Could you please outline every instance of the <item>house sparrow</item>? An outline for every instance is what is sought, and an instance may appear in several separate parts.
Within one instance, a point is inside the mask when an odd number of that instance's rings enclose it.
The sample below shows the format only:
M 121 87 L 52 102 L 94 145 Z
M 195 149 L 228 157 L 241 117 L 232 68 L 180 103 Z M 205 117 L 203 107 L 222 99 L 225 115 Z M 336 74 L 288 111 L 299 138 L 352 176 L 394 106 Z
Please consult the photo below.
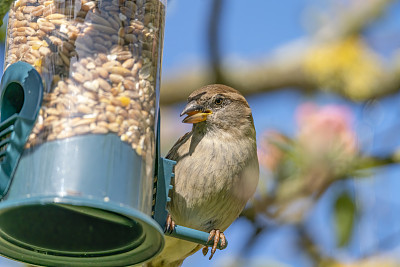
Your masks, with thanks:
M 240 214 L 249 198 L 254 194 L 258 182 L 259 172 L 256 143 L 256 134 L 251 110 L 246 100 L 236 89 L 223 85 L 215 84 L 203 87 L 193 92 L 188 98 L 188 102 L 181 115 L 187 115 L 182 122 L 193 124 L 192 130 L 179 139 L 169 152 L 166 157 L 177 162 L 175 168 L 175 177 L 168 210 L 170 214 L 167 223 L 167 229 L 176 224 L 211 233 L 209 239 L 215 241 L 211 253 L 210 260 L 216 250 L 219 240 L 222 244 L 226 241 L 223 232 Z M 166 244 L 162 253 L 146 265 L 149 266 L 180 266 L 184 259 L 200 249 L 201 245 L 170 237 L 166 237 Z M 203 255 L 208 254 L 208 247 L 203 247 Z

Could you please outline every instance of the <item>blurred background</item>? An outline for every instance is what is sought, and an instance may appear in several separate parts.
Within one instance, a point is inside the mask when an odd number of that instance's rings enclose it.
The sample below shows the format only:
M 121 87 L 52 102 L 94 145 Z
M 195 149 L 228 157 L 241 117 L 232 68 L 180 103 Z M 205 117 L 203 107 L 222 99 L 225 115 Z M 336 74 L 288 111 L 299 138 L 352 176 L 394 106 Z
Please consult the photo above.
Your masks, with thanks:
M 246 96 L 252 108 L 257 132 L 259 160 L 261 169 L 259 186 L 255 197 L 248 205 L 242 215 L 225 233 L 229 242 L 227 250 L 217 252 L 211 262 L 199 252 L 186 260 L 182 266 L 347 266 L 400 266 L 400 100 L 400 0 L 284 0 L 276 1 L 254 0 L 169 0 L 167 10 L 161 84 L 161 135 L 163 156 L 179 137 L 190 130 L 190 125 L 182 124 L 179 114 L 187 97 L 193 90 L 210 83 L 223 83 L 238 89 Z M 1 258 L 0 266 L 23 266 Z M 0 47 L 0 61 L 4 58 L 4 43 Z M 4 42 L 5 25 L 0 36 Z

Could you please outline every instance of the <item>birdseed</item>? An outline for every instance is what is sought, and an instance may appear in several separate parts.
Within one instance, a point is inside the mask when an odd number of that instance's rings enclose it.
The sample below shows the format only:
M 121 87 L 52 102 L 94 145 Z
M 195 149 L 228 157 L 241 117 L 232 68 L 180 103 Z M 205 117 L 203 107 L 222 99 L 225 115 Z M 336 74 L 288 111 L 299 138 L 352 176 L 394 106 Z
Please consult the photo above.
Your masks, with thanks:
M 155 114 L 157 109 L 156 90 L 159 79 L 159 68 L 162 46 L 165 6 L 158 0 L 109 0 L 95 1 L 83 0 L 79 1 L 71 0 L 18 0 L 13 3 L 9 13 L 8 33 L 5 68 L 18 61 L 23 61 L 33 65 L 42 77 L 45 88 L 43 102 L 34 128 L 26 144 L 27 148 L 46 142 L 87 134 L 117 134 L 123 142 L 129 143 L 138 154 L 143 156 L 148 149 L 153 153 L 155 136 L 154 131 Z

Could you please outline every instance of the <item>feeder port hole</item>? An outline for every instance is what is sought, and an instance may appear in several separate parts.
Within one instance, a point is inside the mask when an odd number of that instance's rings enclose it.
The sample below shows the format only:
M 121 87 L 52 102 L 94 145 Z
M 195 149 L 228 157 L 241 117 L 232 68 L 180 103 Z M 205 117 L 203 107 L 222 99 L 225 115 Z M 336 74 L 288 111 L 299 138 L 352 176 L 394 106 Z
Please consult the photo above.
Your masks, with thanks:
M 21 111 L 24 104 L 25 98 L 25 96 L 23 88 L 19 83 L 15 82 L 11 82 L 6 88 L 2 99 L 1 112 L 1 121 L 5 121 L 6 120 L 10 117 L 15 114 L 17 114 Z

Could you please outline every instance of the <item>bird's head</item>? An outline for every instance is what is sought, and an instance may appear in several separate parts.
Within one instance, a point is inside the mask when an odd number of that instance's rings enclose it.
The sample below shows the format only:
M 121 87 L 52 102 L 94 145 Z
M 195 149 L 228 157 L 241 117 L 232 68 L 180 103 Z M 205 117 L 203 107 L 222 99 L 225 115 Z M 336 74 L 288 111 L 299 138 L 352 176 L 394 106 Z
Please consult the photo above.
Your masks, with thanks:
M 243 126 L 251 124 L 254 128 L 251 110 L 245 98 L 236 90 L 227 86 L 219 84 L 215 84 L 211 85 L 208 85 L 194 91 L 188 98 L 188 102 L 180 116 L 187 115 L 183 120 L 184 123 L 191 123 L 195 125 L 207 126 L 207 128 L 212 128 L 216 127 L 220 129 L 227 129 L 237 127 L 241 128 Z

